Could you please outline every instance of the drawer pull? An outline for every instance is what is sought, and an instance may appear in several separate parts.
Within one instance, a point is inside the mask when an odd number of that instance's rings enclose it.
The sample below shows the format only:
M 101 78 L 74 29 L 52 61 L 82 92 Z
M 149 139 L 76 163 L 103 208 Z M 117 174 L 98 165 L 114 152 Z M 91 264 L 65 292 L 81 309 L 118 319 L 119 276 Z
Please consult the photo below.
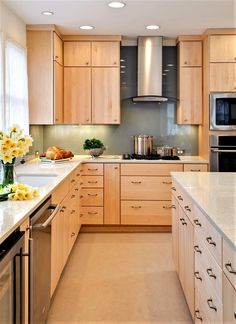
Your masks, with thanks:
M 62 206 L 62 209 L 66 209 L 66 206 Z
M 89 215 L 93 215 L 98 214 L 97 212 L 88 212 Z
M 72 209 L 71 214 L 73 214 L 77 211 L 73 210 Z
M 76 187 L 75 191 L 79 191 L 78 187 L 77 189 Z
M 176 188 L 174 187 L 170 188 L 174 191 L 176 191 Z
M 194 222 L 196 225 L 201 227 L 202 226 L 198 219 L 195 219 Z
M 208 275 L 213 278 L 216 279 L 216 275 L 213 273 L 212 268 L 209 268 L 206 270 Z
M 236 269 L 235 271 L 232 267 L 232 264 L 230 263 L 226 263 L 225 266 L 228 272 L 232 274 L 235 274 L 236 276 Z
M 177 198 L 181 201 L 183 201 L 183 199 L 181 195 L 177 196 Z
M 196 318 L 201 321 L 203 321 L 203 319 L 200 315 L 200 311 L 198 310 L 196 310 L 195 313 Z
M 79 177 L 80 175 L 80 173 L 77 173 L 76 176 Z
M 169 206 L 163 206 L 163 209 L 172 209 L 173 207 L 173 205 Z
M 136 209 L 141 209 L 141 206 L 131 206 L 131 208 Z
M 93 197 L 98 196 L 98 194 L 89 194 L 88 192 L 88 196 L 92 196 Z
M 212 237 L 207 237 L 206 239 L 209 244 L 215 246 L 216 246 L 216 244 L 213 240 Z
M 164 181 L 161 183 L 166 184 L 172 184 L 172 181 Z
M 98 171 L 98 168 L 88 168 L 89 171 Z
M 202 170 L 198 169 L 190 169 L 191 172 L 200 172 Z
M 182 225 L 186 225 L 187 227 L 187 224 L 184 218 L 182 221 Z
M 208 299 L 207 298 L 207 303 L 210 309 L 216 310 L 214 311 L 217 312 L 217 308 L 214 306 L 212 298 Z
M 80 217 L 83 217 L 83 214 L 80 214 Z
M 83 195 L 81 195 L 80 198 L 83 198 Z
M 98 183 L 98 181 L 88 181 L 89 184 L 94 184 Z
M 176 206 L 174 205 L 172 205 L 171 208 L 176 209 Z
M 75 198 L 75 197 L 74 193 L 72 196 L 71 194 L 71 198 Z
M 71 237 L 75 236 L 75 234 L 76 233 L 72 232 Z
M 234 313 L 234 317 L 236 320 L 236 310 Z
M 186 208 L 184 209 L 190 212 L 191 212 L 191 210 L 188 205 L 183 207 Z
M 75 181 L 75 179 L 73 179 L 72 178 L 71 183 L 74 183 Z
M 197 244 L 196 246 L 195 244 L 194 249 L 197 253 L 203 254 L 202 253 L 202 252 Z
M 139 181 L 131 181 L 131 183 L 136 184 L 141 184 L 143 182 Z
M 202 276 L 201 278 L 198 271 L 197 271 L 195 272 L 194 273 L 194 274 L 196 278 L 197 279 L 201 281 L 202 281 Z

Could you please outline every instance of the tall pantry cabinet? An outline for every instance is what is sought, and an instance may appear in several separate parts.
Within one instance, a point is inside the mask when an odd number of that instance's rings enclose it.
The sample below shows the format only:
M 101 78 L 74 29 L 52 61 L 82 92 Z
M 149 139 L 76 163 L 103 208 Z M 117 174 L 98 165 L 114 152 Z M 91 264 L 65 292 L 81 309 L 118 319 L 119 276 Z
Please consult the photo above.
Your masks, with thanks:
M 38 125 L 63 124 L 63 43 L 60 35 L 54 27 L 46 25 L 42 29 L 37 26 L 29 25 L 27 29 L 28 68 L 29 100 L 29 119 L 31 125 Z

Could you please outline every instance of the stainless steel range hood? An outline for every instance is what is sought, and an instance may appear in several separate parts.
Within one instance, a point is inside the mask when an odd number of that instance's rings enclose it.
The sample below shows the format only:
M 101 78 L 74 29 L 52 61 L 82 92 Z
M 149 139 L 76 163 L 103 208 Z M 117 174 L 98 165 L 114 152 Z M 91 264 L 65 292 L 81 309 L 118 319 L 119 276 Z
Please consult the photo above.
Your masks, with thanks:
M 168 98 L 162 97 L 162 37 L 158 36 L 154 36 L 147 37 L 143 36 L 138 38 L 138 86 L 137 88 L 138 96 L 133 98 L 133 101 L 159 101 L 163 102 L 168 100 Z

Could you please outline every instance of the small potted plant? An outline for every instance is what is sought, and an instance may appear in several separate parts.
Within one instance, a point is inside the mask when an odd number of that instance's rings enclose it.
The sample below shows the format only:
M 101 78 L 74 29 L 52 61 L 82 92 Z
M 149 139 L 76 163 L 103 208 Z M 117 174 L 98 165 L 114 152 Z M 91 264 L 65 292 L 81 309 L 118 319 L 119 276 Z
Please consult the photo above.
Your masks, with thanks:
M 104 144 L 98 139 L 92 138 L 94 139 L 86 139 L 83 145 L 83 149 L 88 151 L 90 155 L 94 158 L 98 157 L 98 156 L 102 155 L 105 149 Z

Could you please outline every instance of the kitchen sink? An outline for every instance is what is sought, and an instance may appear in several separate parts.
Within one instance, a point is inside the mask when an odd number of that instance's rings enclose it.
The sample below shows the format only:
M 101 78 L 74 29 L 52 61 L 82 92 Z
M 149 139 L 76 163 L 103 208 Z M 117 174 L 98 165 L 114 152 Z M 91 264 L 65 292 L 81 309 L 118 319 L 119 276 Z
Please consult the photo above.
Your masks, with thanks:
M 46 174 L 48 175 L 42 174 L 18 174 L 15 179 L 16 182 L 28 185 L 34 187 L 42 187 L 47 185 L 55 179 L 58 175 L 59 174 Z

